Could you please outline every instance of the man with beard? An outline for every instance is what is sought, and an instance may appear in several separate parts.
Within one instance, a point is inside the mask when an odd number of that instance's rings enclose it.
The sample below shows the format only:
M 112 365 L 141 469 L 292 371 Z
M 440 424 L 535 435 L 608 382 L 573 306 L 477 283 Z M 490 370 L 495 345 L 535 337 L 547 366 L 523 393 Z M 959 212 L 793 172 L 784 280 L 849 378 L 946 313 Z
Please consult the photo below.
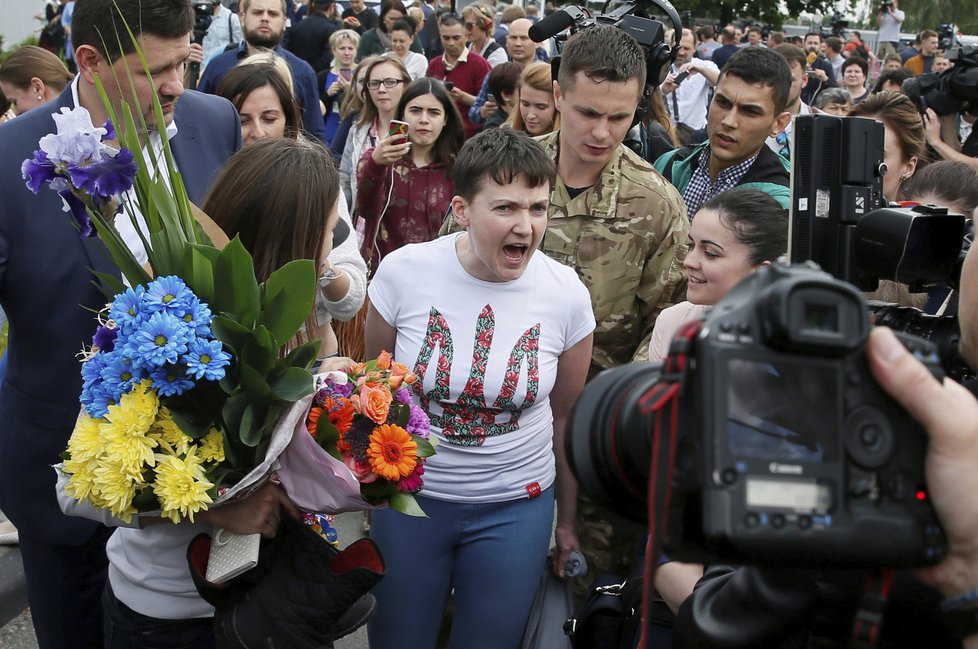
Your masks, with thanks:
M 240 17 L 245 40 L 235 49 L 215 57 L 208 65 L 201 78 L 197 89 L 202 92 L 213 94 L 227 72 L 241 60 L 264 49 L 272 50 L 277 55 L 285 59 L 292 73 L 294 93 L 302 111 L 303 130 L 326 143 L 324 122 L 319 106 L 319 96 L 315 73 L 309 64 L 281 46 L 286 24 L 286 0 L 241 0 Z
M 804 48 L 808 65 L 807 73 L 809 80 L 802 92 L 801 98 L 804 103 L 811 104 L 818 93 L 823 89 L 836 86 L 836 77 L 833 66 L 822 54 L 822 38 L 819 32 L 811 32 L 805 35 Z

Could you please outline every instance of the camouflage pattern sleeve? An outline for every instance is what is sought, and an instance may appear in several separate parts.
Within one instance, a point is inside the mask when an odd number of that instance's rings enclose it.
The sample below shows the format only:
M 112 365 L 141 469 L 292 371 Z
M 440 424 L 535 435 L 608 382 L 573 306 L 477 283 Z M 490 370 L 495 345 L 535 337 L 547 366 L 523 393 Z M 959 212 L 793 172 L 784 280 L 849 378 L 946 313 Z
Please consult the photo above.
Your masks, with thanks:
M 660 210 L 662 235 L 658 246 L 648 258 L 637 296 L 640 303 L 642 334 L 641 340 L 632 358 L 632 362 L 648 362 L 649 343 L 656 319 L 662 310 L 685 299 L 686 284 L 683 261 L 688 251 L 688 239 L 689 223 L 684 202 L 676 189 L 667 182 L 661 189 L 657 203 Z

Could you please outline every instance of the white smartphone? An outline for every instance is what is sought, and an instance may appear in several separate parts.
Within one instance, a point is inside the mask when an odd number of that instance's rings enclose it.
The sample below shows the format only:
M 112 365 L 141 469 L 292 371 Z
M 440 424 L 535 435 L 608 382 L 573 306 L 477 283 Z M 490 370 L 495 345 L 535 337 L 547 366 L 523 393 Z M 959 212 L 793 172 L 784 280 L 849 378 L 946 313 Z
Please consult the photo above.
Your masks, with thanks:
M 240 535 L 231 533 L 220 527 L 212 538 L 207 568 L 205 575 L 208 582 L 215 583 L 223 583 L 255 567 L 258 563 L 261 534 Z

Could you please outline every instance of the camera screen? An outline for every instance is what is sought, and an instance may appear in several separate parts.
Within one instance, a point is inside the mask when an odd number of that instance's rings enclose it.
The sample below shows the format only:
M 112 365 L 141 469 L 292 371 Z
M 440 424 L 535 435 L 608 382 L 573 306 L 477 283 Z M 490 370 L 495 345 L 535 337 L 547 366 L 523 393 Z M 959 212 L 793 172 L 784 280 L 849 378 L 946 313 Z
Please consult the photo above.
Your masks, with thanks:
M 728 452 L 732 455 L 745 458 L 791 462 L 835 462 L 838 454 L 838 414 L 840 410 L 838 380 L 835 368 L 819 364 L 812 358 L 803 363 L 782 361 L 758 361 L 736 358 L 727 363 L 727 436 Z
M 827 485 L 819 484 L 815 480 L 805 481 L 773 480 L 748 477 L 746 484 L 746 503 L 748 507 L 757 508 L 775 508 L 799 511 L 824 513 L 829 510 L 832 504 L 831 492 Z

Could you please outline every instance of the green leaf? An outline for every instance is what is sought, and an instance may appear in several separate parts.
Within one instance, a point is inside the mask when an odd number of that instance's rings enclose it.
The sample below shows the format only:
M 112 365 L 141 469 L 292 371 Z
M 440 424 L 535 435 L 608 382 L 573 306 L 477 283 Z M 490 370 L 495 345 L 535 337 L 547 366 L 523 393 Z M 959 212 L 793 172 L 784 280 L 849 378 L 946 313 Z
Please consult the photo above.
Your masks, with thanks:
M 285 371 L 273 384 L 272 389 L 275 395 L 282 400 L 289 402 L 294 402 L 313 392 L 314 384 L 312 376 L 308 370 L 296 367 L 288 367 Z
M 244 391 L 240 391 L 230 396 L 224 405 L 221 416 L 225 424 L 227 430 L 231 431 L 236 430 L 240 427 L 240 422 L 245 408 L 248 404 L 248 396 Z
M 427 458 L 436 454 L 435 447 L 428 441 L 416 435 L 411 436 L 417 445 L 417 456 L 423 458 Z
M 263 375 L 259 373 L 252 367 L 246 363 L 240 362 L 238 367 L 241 378 L 241 385 L 243 389 L 249 396 L 253 403 L 258 403 L 265 404 L 273 401 L 275 397 L 270 386 L 266 381 Z
M 171 408 L 170 412 L 173 420 L 182 431 L 191 438 L 196 439 L 203 437 L 214 423 L 213 417 L 205 416 L 196 416 L 193 410 L 187 411 Z
M 279 345 L 284 345 L 293 337 L 306 320 L 313 306 L 316 287 L 315 267 L 312 260 L 302 259 L 289 262 L 272 273 L 264 284 L 264 292 L 262 322 L 268 328 Z
M 215 335 L 218 338 L 238 357 L 244 348 L 251 339 L 251 329 L 243 326 L 231 318 L 225 316 L 215 315 L 212 320 L 212 328 Z
M 315 361 L 316 361 L 321 344 L 319 340 L 315 340 L 298 346 L 291 351 L 284 359 L 285 364 L 292 367 L 298 367 L 309 371 Z
M 423 510 L 418 504 L 415 498 L 412 494 L 406 492 L 398 491 L 391 495 L 390 500 L 390 507 L 394 510 L 407 515 L 428 518 Z
M 245 345 L 240 356 L 240 362 L 254 368 L 260 375 L 268 375 L 276 365 L 277 355 L 277 347 L 272 339 L 271 335 L 265 327 L 259 326 L 251 332 L 250 340 Z
M 395 409 L 396 416 L 395 417 L 394 423 L 402 428 L 406 428 L 408 422 L 410 418 L 410 407 L 403 404 L 396 405 L 392 404 Z
M 260 293 L 254 270 L 252 258 L 236 236 L 219 255 L 214 267 L 214 298 L 211 311 L 228 314 L 245 327 L 251 329 L 255 324 L 260 314 Z
M 201 247 L 196 246 L 185 248 L 185 266 L 190 272 L 183 276 L 190 287 L 201 301 L 209 305 L 213 301 L 214 289 L 214 281 L 213 262 L 201 251 Z
M 124 283 L 115 275 L 104 273 L 90 269 L 97 281 L 93 282 L 98 289 L 111 301 L 115 296 L 124 292 L 126 288 Z
M 259 415 L 256 411 L 258 409 L 254 403 L 248 403 L 243 411 L 238 430 L 238 435 L 241 441 L 246 445 L 252 447 L 256 446 L 260 440 L 260 425 L 261 419 Z
M 342 459 L 336 447 L 339 440 L 339 431 L 329 420 L 325 411 L 317 422 L 316 435 L 316 441 L 322 448 L 338 459 Z

